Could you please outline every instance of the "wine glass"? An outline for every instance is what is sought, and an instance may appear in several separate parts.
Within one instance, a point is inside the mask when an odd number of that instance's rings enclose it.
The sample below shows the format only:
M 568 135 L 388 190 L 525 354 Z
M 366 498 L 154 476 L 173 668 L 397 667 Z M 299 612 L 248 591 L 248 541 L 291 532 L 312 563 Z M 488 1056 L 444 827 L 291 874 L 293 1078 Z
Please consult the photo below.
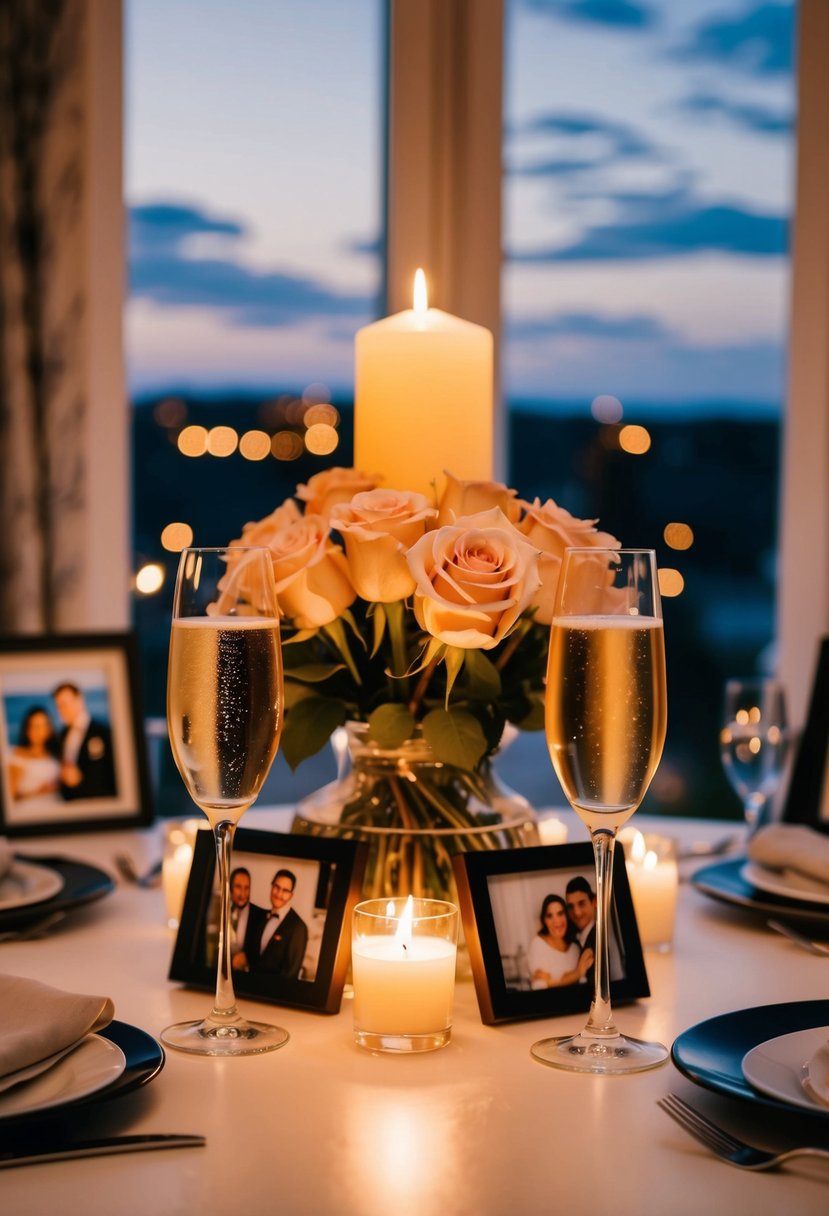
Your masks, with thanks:
M 569 548 L 566 552 L 560 574 L 551 633 L 545 698 L 547 742 L 553 766 L 570 804 L 590 831 L 596 864 L 596 903 L 594 992 L 588 1022 L 579 1034 L 541 1040 L 531 1047 L 532 1056 L 545 1064 L 578 1072 L 614 1074 L 646 1070 L 668 1059 L 666 1046 L 623 1036 L 614 1024 L 610 996 L 608 936 L 610 921 L 612 866 L 616 832 L 639 807 L 659 762 L 666 732 L 666 691 L 664 637 L 654 551 Z
M 773 796 L 779 785 L 786 762 L 789 743 L 787 724 L 785 693 L 781 682 L 771 678 L 729 679 L 725 686 L 722 725 L 720 733 L 720 754 L 725 771 L 730 783 L 742 801 L 750 833 L 758 829 L 768 818 Z
M 209 819 L 215 836 L 221 904 L 216 992 L 213 1010 L 204 1020 L 174 1024 L 160 1035 L 164 1045 L 197 1054 L 226 1056 L 260 1053 L 281 1047 L 289 1038 L 284 1028 L 244 1020 L 237 1009 L 232 982 L 229 881 L 231 848 L 237 822 L 255 800 L 267 776 L 278 747 L 283 715 L 283 678 L 278 613 L 271 558 L 268 549 L 235 547 L 223 549 L 185 549 L 181 555 L 175 591 L 169 656 L 167 711 L 170 740 L 175 761 L 192 799 Z

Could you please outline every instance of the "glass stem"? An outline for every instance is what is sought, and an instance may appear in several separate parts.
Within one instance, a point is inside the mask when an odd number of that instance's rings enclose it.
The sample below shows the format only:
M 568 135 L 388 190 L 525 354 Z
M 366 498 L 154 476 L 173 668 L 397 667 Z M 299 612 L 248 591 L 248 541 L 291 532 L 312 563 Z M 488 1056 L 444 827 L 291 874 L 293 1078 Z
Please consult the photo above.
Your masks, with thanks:
M 600 829 L 591 832 L 595 859 L 597 908 L 594 974 L 595 980 L 593 1000 L 589 1017 L 584 1033 L 599 1037 L 611 1037 L 619 1034 L 613 1020 L 610 993 L 609 938 L 612 880 L 612 866 L 616 835 L 614 830 Z
M 216 845 L 220 899 L 219 942 L 215 1003 L 210 1017 L 226 1023 L 238 1017 L 232 978 L 230 947 L 231 942 L 230 925 L 230 886 L 229 882 L 231 853 L 236 824 L 229 821 L 220 821 L 214 825 L 214 836 Z

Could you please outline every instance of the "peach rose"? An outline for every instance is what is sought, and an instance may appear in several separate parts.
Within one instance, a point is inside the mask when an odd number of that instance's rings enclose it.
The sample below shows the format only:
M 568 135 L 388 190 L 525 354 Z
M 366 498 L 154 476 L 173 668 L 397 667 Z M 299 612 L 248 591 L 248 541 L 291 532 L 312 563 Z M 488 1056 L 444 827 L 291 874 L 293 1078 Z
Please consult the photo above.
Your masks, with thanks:
M 241 538 L 235 545 L 258 545 L 266 547 L 271 551 L 276 589 L 281 614 L 290 618 L 298 629 L 314 629 L 331 623 L 355 600 L 355 592 L 350 582 L 345 554 L 331 541 L 327 522 L 317 515 L 302 515 L 291 500 L 258 523 L 246 525 Z
M 460 480 L 444 469 L 446 484 L 438 505 L 438 526 L 452 523 L 461 518 L 498 507 L 510 522 L 516 523 L 520 515 L 520 509 L 516 499 L 517 491 L 509 488 L 501 482 Z
M 508 634 L 531 601 L 539 585 L 537 550 L 521 536 L 499 508 L 495 507 L 426 533 L 407 554 L 407 561 L 415 579 L 414 612 L 420 626 L 443 643 L 467 649 L 492 649 Z
M 355 494 L 372 490 L 380 484 L 382 477 L 378 474 L 367 474 L 353 468 L 333 467 L 310 477 L 307 483 L 298 485 L 296 495 L 304 504 L 307 513 L 321 516 L 327 520 L 333 507 L 337 504 L 350 501 Z
M 425 534 L 427 523 L 438 514 L 423 494 L 389 489 L 376 489 L 356 494 L 350 502 L 332 507 L 330 526 L 343 536 L 351 580 L 359 596 L 369 601 L 389 603 L 406 598 L 414 591 L 415 583 L 406 560 L 406 551 Z
M 532 503 L 523 500 L 519 503 L 526 513 L 518 526 L 520 532 L 541 551 L 539 566 L 541 584 L 532 604 L 537 608 L 536 621 L 546 625 L 552 621 L 559 574 L 565 550 L 570 547 L 619 548 L 620 542 L 610 534 L 596 529 L 597 520 L 580 520 L 550 499 L 543 504 L 537 497 Z

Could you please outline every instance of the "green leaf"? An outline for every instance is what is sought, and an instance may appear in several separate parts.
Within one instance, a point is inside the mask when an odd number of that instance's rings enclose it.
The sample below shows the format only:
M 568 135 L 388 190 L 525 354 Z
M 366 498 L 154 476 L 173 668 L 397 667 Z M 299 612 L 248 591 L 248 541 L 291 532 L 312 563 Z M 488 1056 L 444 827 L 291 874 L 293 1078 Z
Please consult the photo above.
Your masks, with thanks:
M 397 703 L 388 703 L 379 707 L 368 718 L 369 727 L 368 738 L 386 750 L 398 747 L 413 735 L 415 720 L 412 714 L 404 705 Z
M 329 678 L 338 671 L 346 670 L 345 664 L 308 664 L 286 669 L 285 678 L 289 680 L 301 681 L 305 683 L 316 683 L 321 682 Z
M 281 639 L 283 645 L 294 645 L 304 643 L 317 635 L 318 629 L 305 629 L 297 632 L 287 637 L 283 635 Z
M 424 736 L 438 759 L 459 768 L 473 770 L 485 752 L 487 745 L 485 735 L 479 722 L 472 714 L 461 710 L 435 709 L 423 719 L 422 727 Z
M 286 681 L 284 687 L 284 703 L 286 711 L 291 709 L 301 701 L 316 695 L 308 686 L 301 684 L 296 684 Z
M 373 643 L 370 655 L 371 659 L 375 657 L 380 647 L 385 633 L 386 623 L 386 615 L 382 604 L 375 604 L 371 613 L 373 620 Z
M 502 682 L 500 674 L 490 659 L 481 650 L 471 649 L 466 652 L 465 677 L 469 699 L 479 701 L 494 701 L 500 697 L 502 690 Z
M 447 646 L 445 656 L 446 682 L 445 707 L 448 711 L 450 695 L 457 677 L 464 665 L 468 651 L 462 648 L 451 646 Z
M 336 727 L 342 725 L 346 719 L 346 708 L 344 702 L 331 698 L 311 696 L 303 699 L 291 707 L 290 712 L 286 713 L 281 745 L 281 750 L 293 771 L 303 760 L 321 750 Z
M 515 722 L 516 726 L 525 731 L 540 731 L 545 729 L 545 708 L 543 698 L 536 696 L 530 698 L 531 702 L 531 707 L 529 712 L 519 720 Z

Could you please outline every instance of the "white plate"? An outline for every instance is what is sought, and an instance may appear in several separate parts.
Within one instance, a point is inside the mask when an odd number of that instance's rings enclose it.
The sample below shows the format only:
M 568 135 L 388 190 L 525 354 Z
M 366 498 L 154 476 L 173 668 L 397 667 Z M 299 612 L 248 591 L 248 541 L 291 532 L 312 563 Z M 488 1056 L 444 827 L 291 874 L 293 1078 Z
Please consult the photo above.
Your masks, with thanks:
M 51 899 L 63 889 L 64 879 L 58 872 L 47 866 L 20 860 L 16 860 L 0 880 L 0 910 L 14 909 Z
M 813 1112 L 817 1110 L 825 1114 L 828 1107 L 811 1097 L 802 1084 L 803 1068 L 829 1037 L 829 1025 L 786 1034 L 761 1043 L 746 1054 L 742 1061 L 743 1075 L 750 1085 L 760 1092 L 784 1102 Z
M 749 861 L 741 868 L 741 877 L 750 884 L 764 891 L 788 899 L 792 899 L 829 906 L 829 888 L 826 884 L 791 870 L 776 871 Z
M 50 1109 L 89 1095 L 111 1084 L 120 1077 L 126 1066 L 126 1058 L 119 1047 L 98 1035 L 89 1035 L 71 1055 L 65 1057 L 50 1070 L 0 1096 L 0 1119 Z

